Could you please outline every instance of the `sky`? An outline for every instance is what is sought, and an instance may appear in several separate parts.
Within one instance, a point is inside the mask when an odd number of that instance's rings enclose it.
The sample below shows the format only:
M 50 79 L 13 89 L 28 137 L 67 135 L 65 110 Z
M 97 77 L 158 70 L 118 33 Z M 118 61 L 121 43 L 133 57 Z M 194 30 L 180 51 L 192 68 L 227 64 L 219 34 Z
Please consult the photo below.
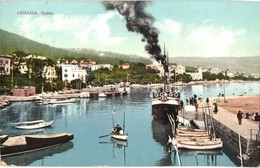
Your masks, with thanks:
M 237 57 L 260 56 L 260 1 L 210 0 L 154 0 L 145 8 L 146 12 L 151 14 L 155 20 L 153 24 L 159 31 L 159 44 L 162 49 L 165 43 L 166 52 L 171 57 L 190 57 L 194 56 L 205 57 Z M 100 1 L 91 0 L 55 0 L 50 1 L 34 0 L 0 0 L 0 29 L 2 29 L 25 37 L 35 41 L 59 48 L 88 48 L 103 51 L 109 51 L 117 53 L 129 54 L 150 57 L 144 48 L 145 44 L 142 40 L 142 35 L 134 32 L 129 32 L 126 27 L 126 21 L 116 10 L 108 12 Z

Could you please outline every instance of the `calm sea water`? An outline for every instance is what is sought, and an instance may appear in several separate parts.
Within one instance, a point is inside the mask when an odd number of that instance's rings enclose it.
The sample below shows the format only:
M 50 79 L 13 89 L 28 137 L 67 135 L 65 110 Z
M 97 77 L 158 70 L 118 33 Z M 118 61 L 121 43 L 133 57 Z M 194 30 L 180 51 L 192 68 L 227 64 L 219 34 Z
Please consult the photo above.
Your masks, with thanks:
M 0 128 L 2 132 L 12 135 L 16 135 L 32 133 L 59 133 L 66 132 L 74 134 L 74 139 L 70 142 L 54 148 L 28 154 L 2 159 L 8 164 L 13 164 L 19 166 L 105 166 L 164 166 L 179 165 L 176 153 L 166 154 L 165 147 L 170 131 L 169 127 L 162 126 L 152 119 L 151 112 L 151 101 L 149 87 L 136 88 L 132 88 L 129 96 L 95 99 L 78 99 L 77 102 L 63 105 L 50 105 L 40 106 L 30 102 L 17 102 L 6 108 L 0 110 Z M 180 157 L 182 165 L 187 166 L 240 166 L 237 158 L 231 150 L 224 146 L 222 150 L 208 152 L 183 150 L 180 151 Z M 211 84 L 209 85 L 197 85 L 181 87 L 177 87 L 182 92 L 181 96 L 184 99 L 195 94 L 203 98 L 210 97 L 217 97 L 218 94 L 224 92 L 224 86 L 221 84 Z M 9 123 L 16 121 L 22 121 L 39 119 L 39 117 L 46 120 L 54 120 L 53 127 L 35 131 L 23 131 L 12 128 Z M 229 83 L 225 85 L 225 90 L 226 96 L 246 94 L 247 95 L 259 95 L 260 83 Z M 115 107 L 115 123 L 123 125 L 123 117 L 125 112 L 126 130 L 129 135 L 127 143 L 120 144 L 111 140 L 109 136 L 101 138 L 98 137 L 104 135 L 108 135 L 112 127 L 112 112 Z

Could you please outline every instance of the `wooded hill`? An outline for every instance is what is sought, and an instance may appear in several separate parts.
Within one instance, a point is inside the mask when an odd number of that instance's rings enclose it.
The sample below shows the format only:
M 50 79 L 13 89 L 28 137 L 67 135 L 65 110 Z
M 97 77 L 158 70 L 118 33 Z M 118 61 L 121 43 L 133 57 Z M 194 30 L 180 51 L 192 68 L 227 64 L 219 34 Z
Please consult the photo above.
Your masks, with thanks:
M 0 29 L 0 54 L 10 54 L 18 50 L 20 50 L 26 53 L 37 54 L 45 56 L 54 60 L 54 61 L 60 58 L 66 58 L 70 60 L 74 58 L 79 59 L 92 59 L 100 63 L 109 63 L 114 65 L 122 61 L 133 63 L 138 63 L 151 64 L 152 62 L 150 58 L 141 57 L 141 56 L 121 54 L 109 52 L 93 50 L 93 49 L 84 48 L 72 49 L 74 48 L 68 49 L 56 48 L 48 45 L 39 43 L 37 42 L 10 32 Z M 201 66 L 207 68 L 213 67 L 217 67 L 223 70 L 228 69 L 232 71 L 236 71 L 240 73 L 248 74 L 252 74 L 260 76 L 260 55 L 253 57 L 216 57 L 212 58 L 196 57 L 176 57 L 174 58 L 170 57 L 170 63 L 179 64 L 186 66 L 196 67 Z
M 35 41 L 29 39 L 13 33 L 8 32 L 4 30 L 0 29 L 0 54 L 4 55 L 5 54 L 11 54 L 14 52 L 19 50 L 25 52 L 23 53 L 28 53 L 41 55 L 45 56 L 54 60 L 56 60 L 60 58 L 66 58 L 70 60 L 73 58 L 86 59 L 92 59 L 98 62 L 99 63 L 106 63 L 117 64 L 122 60 L 126 62 L 136 63 L 141 62 L 146 64 L 150 64 L 151 60 L 147 58 L 132 55 L 132 56 L 121 54 L 114 53 L 110 52 L 106 52 L 88 49 L 67 49 L 57 48 L 44 44 L 39 43 Z

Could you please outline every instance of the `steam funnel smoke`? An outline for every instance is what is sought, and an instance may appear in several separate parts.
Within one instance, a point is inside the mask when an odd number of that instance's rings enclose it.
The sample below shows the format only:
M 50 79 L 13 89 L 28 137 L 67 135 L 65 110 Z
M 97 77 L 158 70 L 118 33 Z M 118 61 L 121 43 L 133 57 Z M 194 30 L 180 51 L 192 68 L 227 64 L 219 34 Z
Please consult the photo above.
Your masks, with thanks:
M 160 60 L 161 62 L 165 67 L 166 61 L 166 57 L 165 55 L 161 55 L 161 49 L 158 43 L 158 36 L 159 32 L 158 29 L 152 26 L 154 21 L 154 17 L 146 12 L 145 12 L 144 8 L 151 2 L 143 1 L 119 1 L 115 0 L 113 1 L 104 1 L 102 2 L 106 9 L 107 10 L 115 10 L 115 9 L 125 18 L 126 22 L 126 26 L 129 31 L 139 33 L 143 35 L 142 42 L 146 42 L 145 49 L 151 56 L 151 57 L 156 59 L 159 63 Z

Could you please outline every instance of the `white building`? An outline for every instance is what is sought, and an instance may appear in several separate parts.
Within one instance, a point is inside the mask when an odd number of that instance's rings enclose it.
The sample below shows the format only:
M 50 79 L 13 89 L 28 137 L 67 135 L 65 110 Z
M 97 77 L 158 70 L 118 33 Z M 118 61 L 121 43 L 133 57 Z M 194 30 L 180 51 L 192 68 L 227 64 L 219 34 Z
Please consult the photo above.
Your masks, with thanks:
M 186 71 L 186 67 L 182 65 L 177 65 L 175 68 L 175 73 L 178 74 L 184 74 Z
M 10 75 L 10 70 L 11 60 L 11 56 L 9 55 L 0 55 L 0 75 Z
M 56 72 L 55 67 L 47 66 L 45 66 L 43 70 L 43 78 L 44 76 L 47 80 L 51 81 L 56 78 L 57 78 L 57 76 Z
M 211 68 L 210 73 L 213 74 L 218 74 L 222 72 L 222 70 L 218 68 Z
M 187 73 L 191 75 L 193 81 L 194 80 L 203 80 L 203 71 L 202 67 L 198 67 L 198 69 L 194 72 L 196 73 Z
M 128 63 L 123 63 L 125 64 L 120 64 L 119 67 L 123 69 L 128 69 L 132 66 Z
M 72 81 L 76 79 L 81 79 L 85 84 L 87 73 L 85 69 L 81 69 L 78 65 L 65 64 L 67 65 L 61 65 L 62 71 L 62 81 L 66 81 L 65 80 L 69 82 L 70 83 Z
M 26 62 L 22 62 L 21 64 L 20 62 L 19 69 L 20 73 L 22 74 L 26 74 L 28 72 L 28 68 L 26 64 Z

